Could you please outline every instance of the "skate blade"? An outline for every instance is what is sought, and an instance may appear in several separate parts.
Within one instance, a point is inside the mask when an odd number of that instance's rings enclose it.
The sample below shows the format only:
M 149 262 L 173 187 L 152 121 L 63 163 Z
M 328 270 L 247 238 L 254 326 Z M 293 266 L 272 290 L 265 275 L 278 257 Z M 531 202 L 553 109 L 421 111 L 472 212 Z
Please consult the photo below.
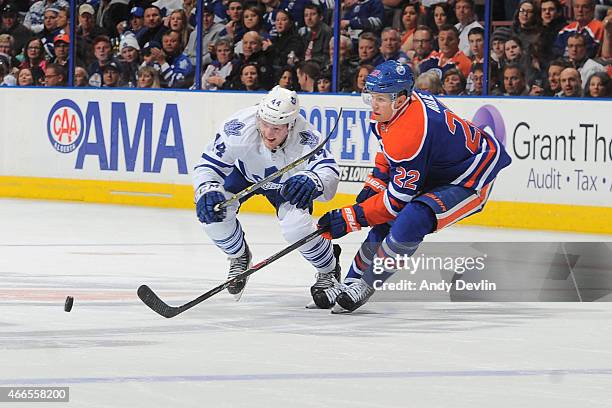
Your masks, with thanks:
M 233 298 L 234 296 L 234 301 L 239 302 L 243 295 L 245 291 L 247 286 L 249 276 L 245 280 L 245 285 L 242 291 L 236 294 L 232 294 Z
M 343 308 L 343 307 L 336 303 L 332 308 L 331 310 L 331 314 L 347 314 L 352 312 L 348 310 Z
M 318 306 L 313 302 L 315 301 L 310 301 L 310 303 L 309 303 L 304 307 L 307 309 L 318 309 Z

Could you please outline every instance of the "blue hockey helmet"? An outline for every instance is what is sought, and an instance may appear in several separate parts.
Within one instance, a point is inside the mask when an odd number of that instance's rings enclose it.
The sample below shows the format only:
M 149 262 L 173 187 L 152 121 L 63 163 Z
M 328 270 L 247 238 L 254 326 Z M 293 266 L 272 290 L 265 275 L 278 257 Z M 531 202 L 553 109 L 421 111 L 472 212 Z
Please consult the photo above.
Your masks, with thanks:
M 368 92 L 379 93 L 390 93 L 397 94 L 404 90 L 409 94 L 412 92 L 414 84 L 414 76 L 412 70 L 408 65 L 404 65 L 395 60 L 388 60 L 378 65 L 367 77 L 365 83 L 365 88 Z

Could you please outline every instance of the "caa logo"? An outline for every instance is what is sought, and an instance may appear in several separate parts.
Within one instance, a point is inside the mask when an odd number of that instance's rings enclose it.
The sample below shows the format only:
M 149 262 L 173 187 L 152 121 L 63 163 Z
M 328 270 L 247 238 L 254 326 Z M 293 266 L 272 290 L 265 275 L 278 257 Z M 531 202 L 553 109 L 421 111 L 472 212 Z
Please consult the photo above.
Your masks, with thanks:
M 504 145 L 506 140 L 506 134 L 505 125 L 501 114 L 493 105 L 484 105 L 475 113 L 472 122 L 482 129 L 487 131 L 488 133 L 492 133 L 494 137 Z
M 48 137 L 53 147 L 60 153 L 69 153 L 75 150 L 79 145 L 83 138 L 84 130 L 84 122 L 82 113 L 79 107 L 73 101 L 66 99 L 62 99 L 55 104 L 51 109 L 48 117 L 47 126 Z

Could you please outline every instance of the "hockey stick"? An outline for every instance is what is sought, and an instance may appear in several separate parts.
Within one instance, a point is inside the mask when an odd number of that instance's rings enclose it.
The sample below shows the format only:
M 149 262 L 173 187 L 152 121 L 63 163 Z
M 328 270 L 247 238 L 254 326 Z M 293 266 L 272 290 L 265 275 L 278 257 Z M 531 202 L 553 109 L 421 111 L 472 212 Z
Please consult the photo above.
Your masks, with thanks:
M 138 296 L 147 306 L 160 315 L 167 318 L 171 318 L 193 307 L 220 292 L 227 288 L 230 284 L 237 280 L 240 280 L 245 278 L 289 253 L 323 233 L 324 230 L 317 229 L 317 230 L 299 240 L 248 269 L 242 273 L 214 288 L 194 299 L 180 306 L 174 307 L 167 304 L 159 298 L 155 292 L 146 285 L 141 285 L 137 291 Z
M 332 135 L 336 130 L 341 118 L 343 108 L 340 108 L 337 121 L 334 126 L 325 139 L 310 152 L 279 170 L 250 186 L 237 193 L 222 203 L 217 204 L 214 208 L 215 213 L 216 212 L 226 207 L 232 203 L 243 198 L 260 187 L 293 169 L 308 160 L 323 148 L 330 139 Z

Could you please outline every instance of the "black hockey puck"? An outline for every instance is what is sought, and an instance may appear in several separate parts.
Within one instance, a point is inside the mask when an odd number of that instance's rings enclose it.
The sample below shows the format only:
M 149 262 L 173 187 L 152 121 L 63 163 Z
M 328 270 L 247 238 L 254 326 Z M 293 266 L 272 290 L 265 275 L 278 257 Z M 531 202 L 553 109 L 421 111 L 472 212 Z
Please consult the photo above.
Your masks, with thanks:
M 68 295 L 65 301 L 65 305 L 64 308 L 65 312 L 70 312 L 72 308 L 74 300 L 73 297 L 69 296 Z

